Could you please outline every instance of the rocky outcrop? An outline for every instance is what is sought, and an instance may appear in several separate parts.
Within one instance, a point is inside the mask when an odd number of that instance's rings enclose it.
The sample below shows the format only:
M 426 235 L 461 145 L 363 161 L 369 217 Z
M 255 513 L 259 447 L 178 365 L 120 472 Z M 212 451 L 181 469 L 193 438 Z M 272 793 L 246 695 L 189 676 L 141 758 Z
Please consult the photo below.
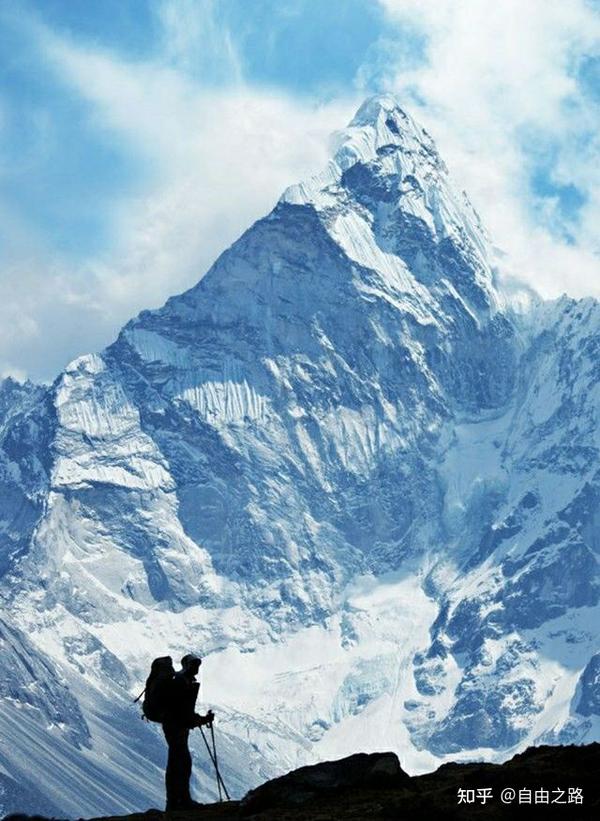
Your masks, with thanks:
M 378 753 L 368 754 L 360 753 L 340 760 L 303 767 L 277 779 L 272 780 L 248 793 L 241 802 L 240 809 L 244 815 L 254 815 L 274 807 L 297 806 L 312 802 L 324 796 L 339 795 L 348 790 L 380 790 L 399 789 L 408 785 L 410 778 L 401 768 L 397 756 L 393 753 Z
M 411 778 L 403 772 L 396 756 L 391 753 L 358 754 L 339 760 L 301 768 L 264 784 L 251 792 L 240 802 L 232 801 L 209 805 L 187 812 L 163 814 L 170 821 L 327 821 L 394 821 L 402 819 L 417 819 L 441 821 L 502 821 L 515 818 L 572 821 L 590 821 L 599 817 L 600 803 L 597 775 L 600 770 L 600 743 L 585 746 L 545 747 L 531 748 L 502 765 L 478 763 L 446 764 L 433 773 Z M 157 809 L 141 814 L 92 821 L 145 821 L 164 816 Z M 9 821 L 35 821 L 25 816 L 11 816 Z

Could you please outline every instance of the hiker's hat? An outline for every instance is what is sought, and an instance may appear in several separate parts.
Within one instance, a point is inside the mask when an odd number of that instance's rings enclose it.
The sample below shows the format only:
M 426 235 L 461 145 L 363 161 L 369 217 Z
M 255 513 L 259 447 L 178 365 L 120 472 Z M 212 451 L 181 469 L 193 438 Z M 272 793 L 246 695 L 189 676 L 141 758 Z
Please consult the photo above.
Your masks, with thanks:
M 193 654 L 187 654 L 182 657 L 181 662 L 182 668 L 186 669 L 197 664 L 198 666 L 201 665 L 202 661 L 199 655 Z

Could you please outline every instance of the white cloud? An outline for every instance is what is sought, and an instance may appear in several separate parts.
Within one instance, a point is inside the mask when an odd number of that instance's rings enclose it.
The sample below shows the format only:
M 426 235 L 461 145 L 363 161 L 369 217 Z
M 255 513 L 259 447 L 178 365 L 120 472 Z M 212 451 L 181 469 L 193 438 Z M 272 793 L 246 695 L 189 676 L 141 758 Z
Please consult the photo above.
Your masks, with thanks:
M 241 61 L 234 44 L 231 33 L 218 18 L 218 9 L 216 0 L 205 0 L 201 5 L 195 0 L 165 0 L 156 8 L 164 33 L 163 43 L 164 59 L 190 75 L 214 82 L 243 82 L 243 71 Z
M 585 0 L 503 0 L 495 3 L 488 0 L 381 0 L 391 20 L 399 26 L 407 23 L 427 34 L 426 63 L 415 69 L 387 68 L 390 87 L 401 95 L 433 134 L 456 179 L 468 192 L 497 244 L 508 253 L 512 270 L 548 297 L 567 291 L 573 295 L 600 294 L 597 226 L 600 215 L 600 145 L 592 140 L 583 151 L 578 137 L 598 127 L 598 109 L 585 102 L 573 76 L 578 62 L 585 54 L 600 53 L 600 17 Z M 581 213 L 581 225 L 575 229 L 575 246 L 552 236 L 541 211 L 536 217 L 532 210 L 545 204 L 535 202 L 528 187 L 528 171 L 536 140 L 542 138 L 553 143 L 557 150 L 556 182 L 575 184 L 587 193 L 588 200 Z M 529 134 L 529 152 L 523 149 L 524 134 Z
M 215 3 L 180 0 L 157 5 L 163 29 L 162 51 L 150 62 L 130 61 L 98 47 L 76 43 L 30 19 L 29 29 L 51 70 L 87 101 L 94 127 L 127 144 L 152 173 L 136 194 L 124 191 L 112 208 L 114 235 L 111 250 L 78 266 L 63 258 L 0 205 L 0 222 L 12 245 L 14 265 L 3 269 L 0 285 L 0 371 L 26 370 L 35 378 L 54 376 L 73 356 L 108 345 L 124 322 L 143 308 L 154 307 L 198 281 L 218 255 L 256 219 L 267 213 L 285 187 L 319 170 L 325 162 L 329 134 L 347 122 L 361 100 L 353 88 L 345 98 L 321 106 L 243 83 L 244 66 L 228 31 L 217 20 Z M 584 105 L 572 70 L 585 54 L 598 53 L 600 38 L 599 18 L 584 0 L 501 0 L 382 0 L 392 26 L 380 52 L 383 65 L 373 64 L 373 48 L 357 82 L 370 94 L 369 75 L 386 74 L 389 85 L 434 135 L 457 180 L 468 191 L 498 245 L 508 251 L 507 271 L 525 279 L 544 294 L 600 295 L 596 232 L 600 214 L 600 149 L 597 136 L 582 146 L 580 135 L 597 131 L 598 108 Z M 576 185 L 588 194 L 572 246 L 551 235 L 548 225 L 556 220 L 555 202 L 539 202 L 540 218 L 531 215 L 532 197 L 527 181 L 529 157 L 520 140 L 525 130 L 559 146 L 554 172 L 555 182 Z M 394 55 L 393 27 L 408 24 L 408 32 L 423 31 L 427 36 L 426 62 L 416 67 L 398 39 Z
M 285 188 L 320 169 L 327 158 L 329 135 L 350 117 L 359 100 L 355 99 L 316 106 L 272 92 L 255 90 L 237 82 L 226 90 L 202 88 L 174 64 L 192 47 L 178 30 L 167 61 L 130 62 L 102 50 L 77 45 L 37 25 L 37 39 L 53 70 L 90 104 L 94 125 L 127 142 L 152 171 L 143 190 L 115 201 L 113 211 L 114 236 L 111 251 L 77 266 L 53 256 L 42 246 L 27 258 L 22 254 L 12 271 L 5 267 L 3 290 L 11 293 L 23 316 L 39 325 L 40 337 L 21 340 L 20 358 L 33 377 L 52 377 L 71 357 L 106 346 L 124 323 L 142 309 L 159 306 L 170 296 L 195 284 L 215 260 L 252 222 L 269 212 Z M 15 359 L 15 346 L 0 338 L 0 367 Z M 41 353 L 50 338 L 47 355 Z
M 0 379 L 12 378 L 13 380 L 22 384 L 26 382 L 28 378 L 26 372 L 19 368 L 9 365 L 8 365 L 0 371 Z

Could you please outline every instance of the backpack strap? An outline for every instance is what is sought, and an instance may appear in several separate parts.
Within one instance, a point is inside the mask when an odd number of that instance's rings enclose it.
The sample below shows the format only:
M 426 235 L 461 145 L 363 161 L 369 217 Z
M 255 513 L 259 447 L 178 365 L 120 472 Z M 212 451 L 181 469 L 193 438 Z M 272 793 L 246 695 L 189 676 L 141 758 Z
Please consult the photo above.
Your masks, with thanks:
M 136 703 L 139 701 L 146 691 L 146 686 L 135 700 L 133 701 L 134 705 Z

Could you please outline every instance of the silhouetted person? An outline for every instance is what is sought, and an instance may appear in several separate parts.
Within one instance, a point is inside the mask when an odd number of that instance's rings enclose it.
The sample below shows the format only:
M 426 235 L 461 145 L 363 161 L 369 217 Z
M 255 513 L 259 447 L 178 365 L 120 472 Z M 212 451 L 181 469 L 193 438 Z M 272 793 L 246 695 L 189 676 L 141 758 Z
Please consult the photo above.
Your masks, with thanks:
M 162 726 L 168 746 L 168 758 L 165 777 L 166 787 L 166 810 L 190 809 L 201 805 L 191 799 L 189 785 L 192 769 L 192 760 L 188 745 L 189 732 L 192 728 L 212 723 L 213 714 L 209 711 L 205 717 L 194 712 L 200 684 L 195 680 L 201 664 L 200 658 L 190 654 L 183 657 L 181 661 L 182 669 L 173 676 L 168 689 Z

